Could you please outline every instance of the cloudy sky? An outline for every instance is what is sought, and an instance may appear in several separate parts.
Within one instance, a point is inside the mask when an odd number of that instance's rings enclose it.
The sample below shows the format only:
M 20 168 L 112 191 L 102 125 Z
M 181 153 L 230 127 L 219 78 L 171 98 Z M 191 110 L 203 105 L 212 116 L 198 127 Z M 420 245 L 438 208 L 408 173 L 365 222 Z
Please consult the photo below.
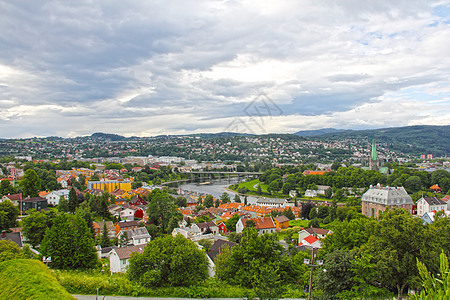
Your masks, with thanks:
M 197 0 L 129 1 L 66 1 L 0 0 L 0 138 L 58 135 L 64 137 L 103 132 L 141 136 L 230 131 L 262 133 L 293 133 L 299 130 L 326 128 L 362 129 L 413 125 L 417 124 L 448 125 L 450 118 L 450 1 L 417 0 L 279 0 L 269 1 L 259 0 L 201 1 Z

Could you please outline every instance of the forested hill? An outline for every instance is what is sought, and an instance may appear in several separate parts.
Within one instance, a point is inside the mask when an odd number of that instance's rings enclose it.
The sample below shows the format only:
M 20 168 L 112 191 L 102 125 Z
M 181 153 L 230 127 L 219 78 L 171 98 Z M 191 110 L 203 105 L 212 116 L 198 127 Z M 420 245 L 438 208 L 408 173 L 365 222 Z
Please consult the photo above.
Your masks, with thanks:
M 420 125 L 414 126 L 389 128 L 369 130 L 347 131 L 325 134 L 313 137 L 310 139 L 319 140 L 324 140 L 348 138 L 362 139 L 363 138 L 371 140 L 374 138 L 376 142 L 384 144 L 390 149 L 396 151 L 400 151 L 406 154 L 418 155 L 423 154 L 432 154 L 436 157 L 446 156 L 450 155 L 450 125 L 442 126 L 437 126 Z

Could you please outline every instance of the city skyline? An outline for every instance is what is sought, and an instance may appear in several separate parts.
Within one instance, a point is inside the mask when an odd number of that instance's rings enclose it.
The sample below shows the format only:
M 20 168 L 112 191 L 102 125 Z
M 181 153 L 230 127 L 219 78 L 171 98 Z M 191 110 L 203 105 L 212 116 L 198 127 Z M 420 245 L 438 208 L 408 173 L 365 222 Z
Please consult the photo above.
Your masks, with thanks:
M 232 131 L 251 133 L 294 133 L 301 130 L 328 128 L 351 129 L 365 129 L 422 125 L 447 125 L 450 118 L 449 58 L 448 47 L 450 43 L 450 1 L 265 1 L 184 1 L 162 2 L 79 1 L 71 3 L 53 1 L 42 3 L 31 1 L 16 2 L 0 1 L 0 138 L 23 138 L 35 136 L 53 136 L 70 137 L 88 135 L 94 132 L 106 132 L 129 136 L 153 136 L 163 134 L 184 134 Z

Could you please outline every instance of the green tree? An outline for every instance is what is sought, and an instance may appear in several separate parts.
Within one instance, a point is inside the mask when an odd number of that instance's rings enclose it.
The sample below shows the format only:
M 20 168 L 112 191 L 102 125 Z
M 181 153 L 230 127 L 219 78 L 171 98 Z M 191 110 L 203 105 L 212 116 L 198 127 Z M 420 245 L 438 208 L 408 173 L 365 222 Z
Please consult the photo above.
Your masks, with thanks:
M 208 264 L 205 254 L 197 248 L 193 242 L 177 234 L 175 238 L 170 235 L 152 240 L 144 249 L 144 251 L 141 255 L 136 253 L 131 256 L 127 275 L 130 280 L 138 282 L 144 286 L 149 287 L 176 286 L 189 286 L 197 284 L 203 281 L 207 278 L 207 268 Z
M 421 219 L 414 217 L 404 209 L 389 209 L 382 214 L 375 226 L 371 236 L 367 243 L 361 249 L 361 253 L 373 256 L 371 262 L 375 263 L 377 272 L 377 276 L 372 281 L 381 283 L 385 287 L 391 290 L 396 290 L 400 300 L 406 286 L 416 287 L 416 279 L 419 274 L 418 270 L 415 266 L 416 259 L 423 261 L 430 261 L 430 252 L 427 243 L 426 227 L 422 223 Z
M 166 193 L 158 191 L 160 192 L 155 192 L 148 206 L 148 212 L 149 220 L 161 228 L 163 233 L 167 233 L 168 225 L 172 217 L 176 217 L 179 221 L 182 219 L 182 215 L 177 208 L 172 197 Z
M 102 248 L 111 246 L 111 242 L 108 236 L 108 232 L 106 224 L 106 221 L 103 221 L 103 226 L 102 233 L 100 241 L 100 245 Z
M 262 298 L 274 298 L 276 293 L 280 293 L 280 288 L 285 278 L 282 277 L 284 264 L 282 254 L 282 247 L 277 241 L 274 235 L 266 234 L 259 236 L 255 228 L 245 228 L 241 243 L 230 250 L 225 249 L 220 253 L 216 259 L 216 275 L 219 280 L 226 282 L 232 285 L 239 285 L 250 288 L 257 288 L 258 295 Z
M 41 242 L 47 229 L 51 227 L 53 222 L 54 214 L 49 212 L 42 211 L 38 211 L 32 210 L 27 217 L 22 220 L 23 224 L 23 228 L 22 231 L 29 241 L 32 246 L 34 247 L 38 246 Z
M 405 180 L 405 187 L 408 191 L 412 193 L 416 192 L 420 190 L 422 186 L 421 180 L 419 176 L 410 176 L 409 178 Z
M 258 184 L 257 190 L 257 194 L 260 195 L 262 194 L 262 191 L 261 184 Z
M 239 195 L 237 193 L 234 197 L 233 201 L 236 203 L 241 203 L 241 199 Z
M 14 194 L 15 192 L 15 188 L 10 184 L 9 180 L 5 179 L 0 181 L 0 197 L 6 195 L 10 194 Z
M 228 193 L 224 192 L 220 197 L 221 202 L 224 203 L 229 203 L 230 201 L 230 197 Z
M 61 196 L 59 200 L 58 209 L 58 211 L 63 212 L 69 212 L 69 203 L 67 199 L 63 196 Z
M 45 256 L 50 256 L 52 260 L 51 267 L 58 269 L 89 269 L 97 267 L 99 263 L 93 240 L 92 235 L 84 219 L 79 215 L 70 215 L 63 213 L 55 217 L 52 227 L 47 230 L 42 241 L 40 249 L 41 253 Z
M 236 230 L 236 225 L 240 218 L 239 214 L 235 213 L 237 214 L 235 214 L 225 222 L 225 225 L 228 231 L 231 232 L 237 231 Z
M 207 208 L 212 207 L 214 204 L 214 199 L 212 195 L 207 195 L 205 198 L 203 205 Z
M 19 214 L 19 209 L 15 206 L 11 203 L 13 202 L 7 200 L 0 203 L 0 230 L 9 230 L 9 228 L 17 227 L 16 226 L 16 221 Z
M 278 181 L 274 180 L 276 181 L 272 181 L 267 188 L 267 191 L 272 194 L 280 190 L 279 189 Z
M 328 299 L 333 299 L 339 292 L 351 289 L 355 283 L 353 281 L 354 274 L 352 270 L 353 266 L 352 264 L 353 256 L 351 253 L 339 249 L 327 254 L 324 259 L 323 269 L 327 271 L 318 271 L 315 280 L 317 287 L 323 291 Z
M 41 182 L 38 175 L 35 170 L 31 169 L 27 169 L 29 170 L 26 170 L 23 178 L 20 182 L 19 184 L 20 188 L 21 186 L 23 197 L 31 196 L 29 197 L 37 197 L 40 189 L 41 187 Z
M 289 208 L 284 210 L 283 212 L 283 216 L 284 215 L 290 220 L 294 220 L 295 218 L 295 216 L 291 208 L 289 206 Z
M 69 192 L 69 196 L 68 203 L 69 212 L 70 212 L 74 213 L 76 209 L 78 206 L 78 198 L 75 189 L 72 187 Z

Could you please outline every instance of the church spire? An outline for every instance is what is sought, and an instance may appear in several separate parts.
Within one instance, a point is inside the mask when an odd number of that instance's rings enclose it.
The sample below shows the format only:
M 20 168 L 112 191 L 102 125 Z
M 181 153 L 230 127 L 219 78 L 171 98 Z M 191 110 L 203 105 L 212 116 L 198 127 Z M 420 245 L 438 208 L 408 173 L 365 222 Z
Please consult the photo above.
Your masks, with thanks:
M 377 155 L 375 140 L 376 139 L 373 139 L 371 151 L 371 160 L 373 161 L 377 161 L 378 158 Z
M 370 158 L 369 163 L 369 168 L 370 170 L 374 170 L 377 169 L 378 165 L 377 164 L 378 157 L 377 155 L 375 139 L 373 139 L 372 145 Z

